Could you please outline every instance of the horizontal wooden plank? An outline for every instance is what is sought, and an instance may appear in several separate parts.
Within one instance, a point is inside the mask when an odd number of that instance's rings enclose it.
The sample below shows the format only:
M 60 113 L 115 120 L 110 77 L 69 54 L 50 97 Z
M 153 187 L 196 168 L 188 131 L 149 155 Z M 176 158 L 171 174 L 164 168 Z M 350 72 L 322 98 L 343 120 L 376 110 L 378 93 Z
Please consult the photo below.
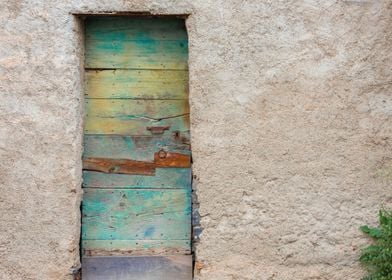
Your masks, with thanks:
M 183 155 L 185 154 L 167 152 L 162 150 L 154 154 L 154 161 L 152 162 L 131 160 L 127 159 L 96 158 L 87 157 L 83 158 L 83 170 L 94 171 L 106 173 L 124 174 L 143 175 L 155 175 L 155 167 L 166 168 L 189 168 L 191 165 L 191 160 L 189 155 Z
M 83 158 L 83 170 L 103 172 L 104 173 L 126 174 L 143 175 L 149 175 L 153 176 L 155 173 L 155 162 L 147 162 L 131 160 L 123 159 L 118 159 L 96 158 Z
M 191 167 L 191 159 L 189 155 L 178 153 L 167 152 L 163 150 L 160 151 L 154 154 L 154 163 L 156 167 L 165 168 L 187 168 Z
M 150 127 L 167 127 L 167 131 L 164 131 L 165 136 L 175 131 L 184 132 L 189 131 L 189 104 L 187 100 L 141 100 L 119 99 L 86 99 L 85 134 L 112 134 L 150 136 L 155 132 L 147 129 Z
M 83 153 L 84 157 L 90 157 L 122 159 L 131 159 L 141 161 L 154 161 L 154 153 L 155 153 L 162 149 L 166 151 L 190 155 L 190 146 L 189 133 L 174 133 L 165 137 L 161 136 L 141 136 L 103 135 L 84 135 L 84 151 Z
M 188 41 L 183 21 L 147 19 L 117 19 L 113 18 L 108 20 L 99 19 L 98 21 L 93 19 L 86 22 L 85 59 L 86 68 L 120 68 L 143 69 L 187 69 L 188 51 Z
M 150 136 L 153 134 L 146 128 L 157 126 L 166 126 L 170 128 L 162 134 L 166 135 L 170 135 L 174 132 L 188 132 L 190 128 L 189 125 L 189 115 L 185 115 L 177 117 L 158 121 L 147 119 L 141 119 L 143 118 L 135 119 L 114 118 L 94 117 L 88 117 L 85 122 L 84 130 L 85 134 L 125 135 L 144 136 Z
M 93 117 L 128 119 L 150 119 L 153 121 L 158 121 L 167 118 L 174 118 L 178 116 L 189 114 L 189 104 L 188 100 L 143 100 L 121 99 L 86 99 L 85 106 L 86 114 L 86 118 Z
M 87 98 L 119 98 L 142 99 L 188 99 L 188 71 L 176 71 L 154 70 L 92 70 L 86 71 L 85 78 L 86 83 L 85 90 L 85 94 Z
M 165 188 L 180 188 L 191 189 L 191 168 L 157 168 L 154 176 L 125 175 L 121 174 L 108 174 L 97 172 L 83 171 L 83 187 L 94 188 Z
M 190 190 L 180 189 L 174 189 L 156 190 L 150 189 L 146 190 L 118 189 L 101 189 L 85 188 L 84 193 L 82 207 L 82 240 L 159 240 L 166 239 L 170 240 L 190 239 L 191 219 L 191 201 Z
M 126 40 L 141 40 L 145 39 L 164 40 L 180 40 L 178 39 L 187 40 L 187 34 L 184 20 L 176 18 L 149 18 L 141 17 L 137 18 L 127 17 L 91 17 L 86 19 L 85 24 L 86 32 L 86 36 L 91 36 L 103 39 L 110 39 L 114 40 L 120 38 Z
M 84 240 L 82 243 L 82 252 L 84 256 L 101 256 L 146 255 L 157 255 L 180 254 L 191 254 L 191 249 L 190 240 Z
M 83 280 L 175 280 L 192 280 L 192 255 L 177 255 L 175 256 L 145 256 L 123 257 L 86 257 L 82 258 L 82 270 Z

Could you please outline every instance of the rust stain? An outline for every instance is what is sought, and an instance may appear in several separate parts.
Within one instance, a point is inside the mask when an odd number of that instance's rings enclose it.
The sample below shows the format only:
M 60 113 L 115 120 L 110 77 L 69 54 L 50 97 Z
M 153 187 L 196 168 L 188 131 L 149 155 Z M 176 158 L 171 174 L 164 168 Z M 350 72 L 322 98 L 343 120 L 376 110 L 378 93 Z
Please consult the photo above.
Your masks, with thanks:
M 195 264 L 195 269 L 198 275 L 200 274 L 200 272 L 204 267 L 204 263 L 200 261 L 196 261 Z

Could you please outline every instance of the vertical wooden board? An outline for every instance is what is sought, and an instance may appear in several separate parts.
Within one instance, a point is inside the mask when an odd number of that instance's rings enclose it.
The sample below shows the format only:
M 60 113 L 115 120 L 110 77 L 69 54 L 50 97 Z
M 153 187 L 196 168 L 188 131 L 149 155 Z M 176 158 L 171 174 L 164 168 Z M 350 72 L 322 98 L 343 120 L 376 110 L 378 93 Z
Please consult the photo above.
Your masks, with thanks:
M 85 188 L 82 206 L 82 240 L 155 240 L 170 239 L 175 240 L 186 239 L 190 239 L 191 217 L 191 204 L 190 191 L 183 189 L 148 190 L 116 189 L 95 189 Z
M 118 135 L 84 135 L 84 157 L 110 158 L 117 159 L 130 159 L 142 161 L 154 161 L 154 153 L 155 153 L 161 150 L 190 155 L 190 148 L 189 137 L 187 133 L 182 134 L 184 135 L 178 134 L 166 137 L 157 136 L 149 137 L 126 136 Z
M 145 70 L 91 70 L 86 72 L 86 77 L 85 94 L 87 98 L 119 98 L 142 99 L 188 99 L 188 71 Z
M 82 252 L 83 256 L 119 256 L 142 255 L 159 255 L 182 254 L 191 254 L 191 244 L 190 240 L 82 240 Z
M 84 280 L 192 280 L 192 257 L 189 255 L 178 255 L 176 256 L 150 256 L 128 257 L 86 257 L 82 259 L 82 274 Z
M 191 168 L 157 168 L 154 176 L 127 175 L 119 174 L 107 174 L 99 172 L 83 171 L 83 187 L 94 188 L 135 188 L 178 188 L 191 189 Z

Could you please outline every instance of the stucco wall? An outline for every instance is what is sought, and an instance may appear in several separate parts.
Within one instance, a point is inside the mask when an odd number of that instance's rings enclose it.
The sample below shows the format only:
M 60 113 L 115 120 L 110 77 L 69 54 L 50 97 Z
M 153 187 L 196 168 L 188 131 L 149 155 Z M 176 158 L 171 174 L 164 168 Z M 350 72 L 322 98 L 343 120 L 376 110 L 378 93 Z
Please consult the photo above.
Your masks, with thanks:
M 47 280 L 73 279 L 72 272 L 79 267 L 78 237 L 80 228 L 82 104 L 82 32 L 77 19 L 71 12 L 84 13 L 108 11 L 147 11 L 160 14 L 192 14 L 187 21 L 190 44 L 190 80 L 192 135 L 195 180 L 204 230 L 196 251 L 197 265 L 196 278 L 205 280 L 246 279 L 276 280 L 291 279 L 358 280 L 363 273 L 357 261 L 360 248 L 369 241 L 357 230 L 361 224 L 377 222 L 377 212 L 381 205 L 392 206 L 392 71 L 392 2 L 388 0 L 357 0 L 257 1 L 225 0 L 154 1 L 130 0 L 1 0 L 0 9 L 0 221 L 0 279 Z

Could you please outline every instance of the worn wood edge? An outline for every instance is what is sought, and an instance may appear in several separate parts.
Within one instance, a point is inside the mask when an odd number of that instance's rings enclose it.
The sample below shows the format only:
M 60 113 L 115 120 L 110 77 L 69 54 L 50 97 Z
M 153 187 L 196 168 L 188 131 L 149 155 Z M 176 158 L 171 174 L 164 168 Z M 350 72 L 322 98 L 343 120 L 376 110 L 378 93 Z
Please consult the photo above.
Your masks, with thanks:
M 83 256 L 114 256 L 137 255 L 165 255 L 169 254 L 178 255 L 184 255 L 191 254 L 191 243 L 189 239 L 185 239 L 183 240 L 82 240 L 82 252 Z
M 193 259 L 192 255 L 171 255 L 156 256 L 109 256 L 81 257 L 83 279 L 90 280 L 140 280 L 144 279 L 155 280 L 190 280 L 193 276 Z

